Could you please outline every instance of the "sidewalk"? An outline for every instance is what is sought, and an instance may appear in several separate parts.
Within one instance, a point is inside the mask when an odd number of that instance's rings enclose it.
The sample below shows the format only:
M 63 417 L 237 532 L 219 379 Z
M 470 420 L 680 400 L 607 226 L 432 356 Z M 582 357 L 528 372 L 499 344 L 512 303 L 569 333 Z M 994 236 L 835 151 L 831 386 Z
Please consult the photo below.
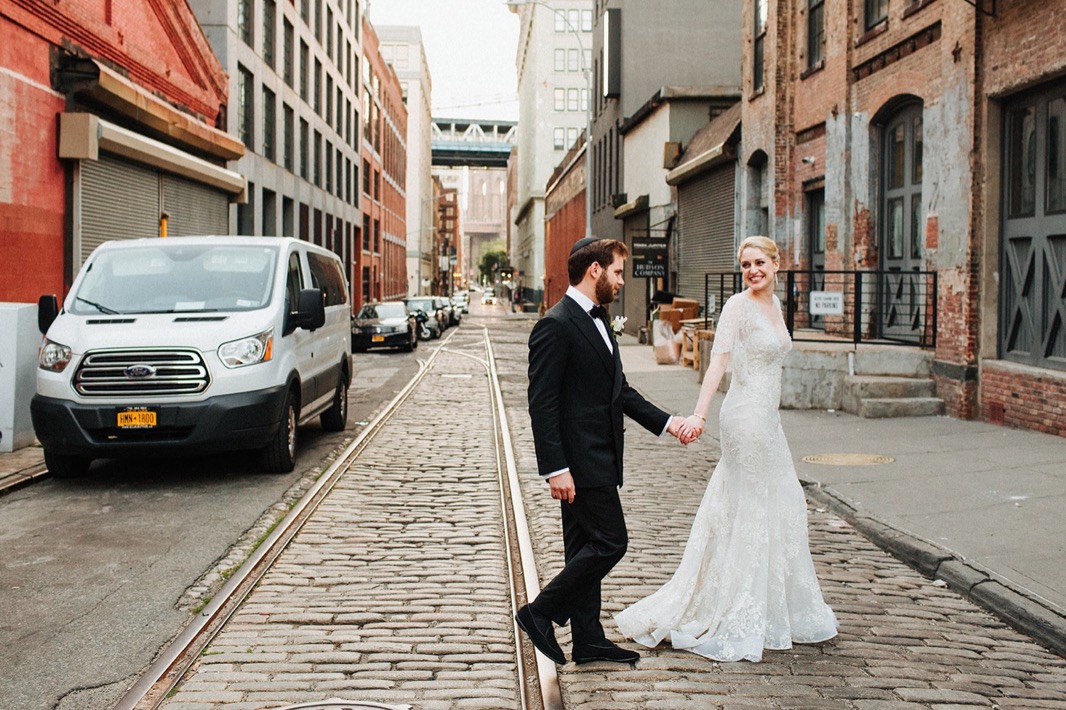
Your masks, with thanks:
M 36 445 L 32 445 L 12 452 L 0 453 L 0 496 L 4 495 L 43 478 L 46 474 L 44 463 L 43 449 Z
M 937 578 L 1062 655 L 1066 655 L 1066 481 L 1066 438 L 943 417 L 865 419 L 841 412 L 818 410 L 782 410 L 782 422 L 801 478 L 809 497 L 846 519 L 871 540 L 930 577 Z M 628 382 L 666 410 L 686 415 L 692 412 L 700 388 L 696 371 L 679 365 L 656 365 L 652 348 L 629 336 L 621 337 L 621 354 Z M 838 456 L 838 465 L 823 465 L 803 458 L 844 453 L 890 457 L 891 463 L 859 464 Z M 717 440 L 717 414 L 723 395 L 719 393 L 712 404 L 707 435 Z

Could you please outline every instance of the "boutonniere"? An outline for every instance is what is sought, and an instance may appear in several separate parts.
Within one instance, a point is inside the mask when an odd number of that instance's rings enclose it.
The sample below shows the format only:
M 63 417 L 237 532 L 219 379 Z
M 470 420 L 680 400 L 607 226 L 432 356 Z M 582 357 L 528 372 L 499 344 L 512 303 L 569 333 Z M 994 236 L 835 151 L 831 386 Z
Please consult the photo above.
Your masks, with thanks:
M 616 316 L 611 320 L 610 325 L 611 329 L 616 336 L 620 336 L 623 332 L 625 324 L 628 319 L 624 316 Z

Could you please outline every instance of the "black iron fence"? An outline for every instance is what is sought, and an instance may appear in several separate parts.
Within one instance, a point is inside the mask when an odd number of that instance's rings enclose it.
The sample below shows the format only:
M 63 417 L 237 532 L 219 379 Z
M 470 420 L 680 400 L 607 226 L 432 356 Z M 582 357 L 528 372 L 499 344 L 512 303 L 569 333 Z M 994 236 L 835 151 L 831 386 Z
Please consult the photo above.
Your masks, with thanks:
M 775 290 L 782 303 L 787 325 L 795 340 L 822 342 L 876 342 L 935 348 L 937 327 L 937 273 L 933 271 L 819 271 L 779 271 Z M 708 325 L 711 317 L 716 315 L 729 297 L 743 288 L 742 274 L 738 272 L 712 272 L 705 275 L 703 315 Z

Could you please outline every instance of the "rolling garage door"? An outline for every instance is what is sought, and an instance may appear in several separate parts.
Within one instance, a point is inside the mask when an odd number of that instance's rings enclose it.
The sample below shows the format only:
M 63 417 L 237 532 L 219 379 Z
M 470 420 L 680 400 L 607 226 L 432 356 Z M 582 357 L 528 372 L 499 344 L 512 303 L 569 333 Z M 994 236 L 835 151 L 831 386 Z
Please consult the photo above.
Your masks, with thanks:
M 158 173 L 154 170 L 107 156 L 101 155 L 99 160 L 81 160 L 81 226 L 80 243 L 75 251 L 76 258 L 75 271 L 85 261 L 95 248 L 105 241 L 158 236 L 160 209 Z
M 736 269 L 734 252 L 735 168 L 732 163 L 708 172 L 678 187 L 678 212 L 679 226 L 677 259 L 678 263 L 678 276 L 677 293 L 682 296 L 704 302 L 704 277 L 709 272 L 732 271 Z
M 169 214 L 168 227 L 168 234 L 172 236 L 203 235 L 223 235 L 228 234 L 229 200 L 226 194 L 203 184 L 174 175 L 164 174 L 162 178 L 163 190 L 163 209 Z
M 85 261 L 95 248 L 105 241 L 159 236 L 159 220 L 163 210 L 169 214 L 168 234 L 174 236 L 198 234 L 223 235 L 228 233 L 229 197 L 225 192 L 198 182 L 102 154 L 98 160 L 82 160 L 80 174 L 81 232 L 75 250 L 76 258 L 75 271 Z

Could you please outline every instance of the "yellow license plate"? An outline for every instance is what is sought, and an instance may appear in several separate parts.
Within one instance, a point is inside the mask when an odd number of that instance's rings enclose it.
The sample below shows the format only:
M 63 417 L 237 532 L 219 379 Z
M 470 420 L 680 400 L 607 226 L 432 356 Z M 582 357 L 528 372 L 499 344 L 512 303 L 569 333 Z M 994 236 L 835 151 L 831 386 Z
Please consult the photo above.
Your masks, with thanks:
M 372 342 L 384 342 L 386 336 L 382 335 L 373 335 L 372 338 Z
M 129 410 L 117 412 L 117 426 L 120 428 L 151 428 L 157 426 L 157 412 L 149 410 Z

